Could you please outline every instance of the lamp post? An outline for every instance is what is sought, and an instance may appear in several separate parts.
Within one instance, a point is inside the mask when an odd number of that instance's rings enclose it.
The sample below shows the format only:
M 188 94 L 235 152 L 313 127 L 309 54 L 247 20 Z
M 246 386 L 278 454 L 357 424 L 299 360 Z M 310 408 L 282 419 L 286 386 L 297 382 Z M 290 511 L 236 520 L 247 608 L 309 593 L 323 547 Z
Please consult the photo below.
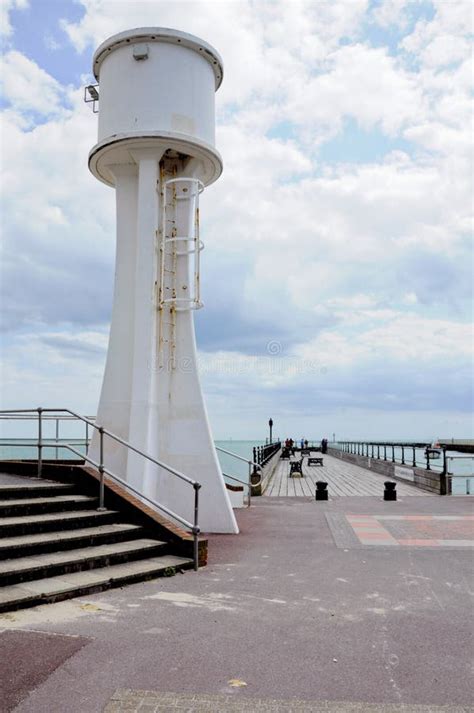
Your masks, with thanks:
M 268 423 L 269 427 L 270 437 L 269 441 L 271 445 L 272 442 L 272 434 L 273 422 L 272 418 L 270 418 Z

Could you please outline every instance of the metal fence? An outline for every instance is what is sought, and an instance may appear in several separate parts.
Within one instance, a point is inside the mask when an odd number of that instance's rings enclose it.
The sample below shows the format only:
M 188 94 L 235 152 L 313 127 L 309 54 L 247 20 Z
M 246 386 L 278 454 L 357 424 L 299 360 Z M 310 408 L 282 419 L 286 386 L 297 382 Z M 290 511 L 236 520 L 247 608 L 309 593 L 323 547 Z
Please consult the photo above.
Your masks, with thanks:
M 275 453 L 281 449 L 281 441 L 276 441 L 276 442 L 260 446 L 253 447 L 253 461 L 259 465 L 263 467 L 268 463 Z
M 348 454 L 357 455 L 413 467 L 424 467 L 427 471 L 434 470 L 447 473 L 446 447 L 432 447 L 431 443 L 419 442 L 341 441 L 335 443 L 328 444 L 331 448 L 336 448 Z

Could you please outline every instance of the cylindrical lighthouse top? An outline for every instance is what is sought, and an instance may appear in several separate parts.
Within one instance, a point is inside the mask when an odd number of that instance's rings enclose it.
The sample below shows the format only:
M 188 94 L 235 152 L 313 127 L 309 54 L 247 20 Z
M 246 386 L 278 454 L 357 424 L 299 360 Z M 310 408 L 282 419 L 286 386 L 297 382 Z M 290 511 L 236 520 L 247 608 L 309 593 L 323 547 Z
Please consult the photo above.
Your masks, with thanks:
M 165 28 L 139 28 L 117 34 L 105 41 L 96 51 L 93 60 L 93 72 L 99 84 L 99 108 L 98 143 L 91 152 L 89 162 L 91 171 L 101 180 L 113 186 L 114 178 L 107 165 L 130 163 L 130 150 L 158 146 L 198 160 L 202 165 L 199 177 L 207 184 L 218 178 L 222 169 L 220 157 L 215 148 L 215 92 L 222 82 L 223 72 L 222 59 L 212 47 L 198 38 L 183 32 Z

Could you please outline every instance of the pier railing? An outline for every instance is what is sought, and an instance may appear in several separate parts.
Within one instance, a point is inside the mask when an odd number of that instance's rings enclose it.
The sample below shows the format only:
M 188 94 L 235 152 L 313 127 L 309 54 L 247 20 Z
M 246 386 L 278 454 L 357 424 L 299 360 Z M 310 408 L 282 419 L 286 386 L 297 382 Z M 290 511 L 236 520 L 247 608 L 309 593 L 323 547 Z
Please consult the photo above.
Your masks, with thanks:
M 431 443 L 421 442 L 358 441 L 337 441 L 339 442 L 327 444 L 331 447 L 338 449 L 348 454 L 368 457 L 374 459 L 410 466 L 414 468 L 424 466 L 427 471 L 436 470 L 447 474 L 446 446 L 432 447 Z
M 281 441 L 276 441 L 276 442 L 259 446 L 253 447 L 253 461 L 259 465 L 263 467 L 266 465 L 273 456 L 281 447 Z
M 104 501 L 104 475 L 108 476 L 141 499 L 146 501 L 158 510 L 180 523 L 191 531 L 193 535 L 193 549 L 194 569 L 198 570 L 198 536 L 200 532 L 199 523 L 199 492 L 201 484 L 160 460 L 156 459 L 92 420 L 69 409 L 63 408 L 40 408 L 34 409 L 0 410 L 0 420 L 13 420 L 24 419 L 33 417 L 37 424 L 37 439 L 30 444 L 25 443 L 25 439 L 8 441 L 2 440 L 1 445 L 12 447 L 24 447 L 30 445 L 37 448 L 37 476 L 41 479 L 43 470 L 43 449 L 47 448 L 64 449 L 74 453 L 79 459 L 92 465 L 99 473 L 99 510 L 105 510 Z M 104 461 L 104 442 L 106 438 L 110 439 L 124 446 L 127 450 L 135 453 L 191 486 L 194 490 L 194 518 L 192 523 L 160 503 L 138 491 L 121 477 L 109 469 Z M 87 429 L 94 429 L 98 432 L 99 442 L 99 462 L 95 461 L 74 447 L 71 442 L 67 443 L 59 442 L 58 438 L 51 440 L 45 439 L 43 434 L 44 420 L 56 420 L 74 420 L 84 423 Z M 88 430 L 86 430 L 86 445 L 88 442 Z

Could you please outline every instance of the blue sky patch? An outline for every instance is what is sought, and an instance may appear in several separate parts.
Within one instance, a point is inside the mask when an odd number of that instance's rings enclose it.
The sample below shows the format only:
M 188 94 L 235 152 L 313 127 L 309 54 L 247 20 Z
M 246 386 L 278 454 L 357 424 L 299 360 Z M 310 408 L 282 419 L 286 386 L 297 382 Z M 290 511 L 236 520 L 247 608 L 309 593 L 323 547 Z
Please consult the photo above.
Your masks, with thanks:
M 14 32 L 11 41 L 15 49 L 21 52 L 34 61 L 41 67 L 62 84 L 79 84 L 81 74 L 88 70 L 88 62 L 83 55 L 78 54 L 61 26 L 60 22 L 63 18 L 69 22 L 78 22 L 84 14 L 84 7 L 78 2 L 70 0 L 30 0 L 30 6 L 24 9 L 16 9 L 11 12 L 11 21 L 14 28 Z
M 335 137 L 321 146 L 319 153 L 319 160 L 324 163 L 369 163 L 382 160 L 390 152 L 396 150 L 403 151 L 409 154 L 414 150 L 412 144 L 401 137 L 393 138 L 389 137 L 378 128 L 367 131 L 359 126 L 355 119 L 349 117 L 344 120 L 344 130 Z

